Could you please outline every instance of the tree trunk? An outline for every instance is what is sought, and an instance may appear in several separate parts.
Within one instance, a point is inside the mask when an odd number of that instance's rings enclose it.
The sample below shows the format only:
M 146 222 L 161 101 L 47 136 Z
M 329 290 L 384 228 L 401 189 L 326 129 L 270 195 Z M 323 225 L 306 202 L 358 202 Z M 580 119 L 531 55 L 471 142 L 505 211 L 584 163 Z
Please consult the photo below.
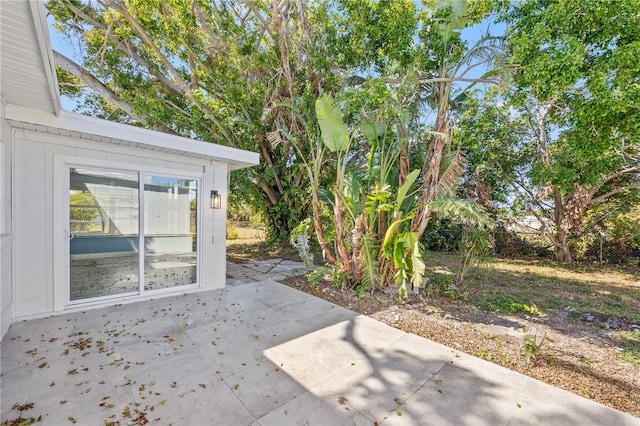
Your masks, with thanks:
M 442 154 L 446 138 L 445 133 L 448 129 L 448 120 L 444 112 L 439 112 L 436 124 L 436 133 L 434 136 L 429 148 L 428 161 L 423 168 L 423 182 L 416 215 L 411 224 L 411 230 L 418 233 L 421 238 L 428 224 L 431 214 L 431 208 L 427 205 L 437 197 L 441 163 L 442 159 Z
M 356 217 L 351 239 L 352 251 L 352 267 L 354 275 L 353 278 L 355 283 L 361 283 L 363 279 L 364 263 L 364 256 L 362 252 L 363 238 L 367 231 L 366 221 L 366 217 L 363 213 Z
M 316 237 L 321 248 L 323 253 L 323 258 L 328 261 L 334 263 L 336 262 L 336 258 L 328 246 L 324 238 L 321 222 L 319 208 L 319 204 L 318 189 L 317 185 L 314 181 L 312 184 L 312 198 L 313 220 L 314 229 Z
M 568 263 L 573 262 L 574 258 L 572 250 L 571 251 L 570 237 L 569 233 L 566 232 L 559 228 L 557 235 L 557 242 L 555 246 L 555 257 L 558 262 Z
M 343 223 L 344 213 L 342 207 L 342 203 L 340 199 L 340 195 L 336 194 L 334 209 L 334 219 L 336 234 L 336 254 L 340 263 L 341 269 L 340 267 L 341 272 L 349 274 L 353 277 L 353 272 L 351 269 L 350 259 L 346 247 L 344 239 L 344 228 Z M 345 285 L 348 283 L 343 283 L 342 290 L 346 289 Z

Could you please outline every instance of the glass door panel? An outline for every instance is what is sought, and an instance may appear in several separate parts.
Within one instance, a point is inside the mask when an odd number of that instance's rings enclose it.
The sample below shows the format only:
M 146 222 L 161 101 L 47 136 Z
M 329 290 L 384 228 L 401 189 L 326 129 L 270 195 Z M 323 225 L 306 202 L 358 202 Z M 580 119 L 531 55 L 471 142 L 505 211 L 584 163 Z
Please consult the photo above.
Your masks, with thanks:
M 139 292 L 139 186 L 137 173 L 96 170 L 85 168 L 70 168 L 69 208 L 70 300 L 73 301 L 135 292 Z
M 144 291 L 193 284 L 197 283 L 197 180 L 156 175 L 143 177 L 144 191 L 143 197 L 144 203 Z

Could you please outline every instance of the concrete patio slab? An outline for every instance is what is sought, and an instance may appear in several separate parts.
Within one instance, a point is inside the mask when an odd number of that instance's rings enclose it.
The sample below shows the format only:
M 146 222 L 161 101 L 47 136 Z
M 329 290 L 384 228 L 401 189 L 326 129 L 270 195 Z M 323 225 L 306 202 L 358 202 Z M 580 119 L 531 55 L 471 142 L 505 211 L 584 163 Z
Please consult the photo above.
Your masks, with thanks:
M 639 419 L 447 347 L 404 332 L 273 281 L 265 273 L 252 269 L 263 280 L 212 291 L 187 294 L 15 323 L 0 345 L 1 420 L 41 417 L 43 424 L 103 425 L 107 422 L 172 424 L 271 425 L 307 424 L 406 425 L 420 424 L 455 425 L 588 425 L 592 424 L 640 426 Z M 32 403 L 34 407 L 19 411 L 16 406 Z M 295 269 L 296 264 L 274 265 Z M 241 265 L 235 272 L 243 273 Z

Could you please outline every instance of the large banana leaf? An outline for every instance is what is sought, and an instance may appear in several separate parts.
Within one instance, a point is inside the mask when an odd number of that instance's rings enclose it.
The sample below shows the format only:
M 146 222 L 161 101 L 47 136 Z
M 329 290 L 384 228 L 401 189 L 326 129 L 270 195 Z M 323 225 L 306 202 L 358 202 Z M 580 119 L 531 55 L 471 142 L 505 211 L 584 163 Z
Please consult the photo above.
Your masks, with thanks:
M 342 119 L 342 113 L 331 97 L 327 95 L 321 95 L 316 101 L 315 109 L 322 136 L 322 141 L 329 151 L 334 152 L 342 152 L 346 151 L 349 145 L 349 133 L 347 127 Z
M 417 178 L 421 170 L 416 169 L 407 175 L 406 179 L 403 185 L 399 188 L 397 193 L 395 210 L 398 211 L 401 209 L 404 200 L 411 186 Z

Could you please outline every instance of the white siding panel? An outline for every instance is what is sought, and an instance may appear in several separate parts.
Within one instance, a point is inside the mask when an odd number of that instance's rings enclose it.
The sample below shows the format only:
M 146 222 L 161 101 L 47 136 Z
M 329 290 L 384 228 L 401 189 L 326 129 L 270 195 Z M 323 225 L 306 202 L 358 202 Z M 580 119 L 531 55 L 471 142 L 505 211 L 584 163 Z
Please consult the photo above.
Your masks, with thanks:
M 106 152 L 92 149 L 87 149 L 79 148 L 78 147 L 77 152 L 78 157 L 93 159 L 98 160 L 106 160 L 107 155 Z
M 147 166 L 154 167 L 164 168 L 168 167 L 167 161 L 163 160 L 155 159 L 151 158 L 147 158 L 145 161 Z
M 24 140 L 16 140 L 14 147 L 15 151 L 14 176 L 15 180 L 14 197 L 16 216 L 14 221 L 15 273 L 15 280 L 17 284 L 15 290 L 15 307 L 16 317 L 31 315 L 51 311 L 52 306 L 47 306 L 47 271 L 47 252 L 46 233 L 47 216 L 52 206 L 46 206 L 46 182 L 51 179 L 46 175 L 45 152 L 45 144 Z
M 121 163 L 124 165 L 131 164 L 144 164 L 145 160 L 142 158 L 131 155 L 111 153 L 107 153 L 107 160 L 109 161 Z
M 14 317 L 13 292 L 12 269 L 12 244 L 13 240 L 12 231 L 12 196 L 11 192 L 12 172 L 11 162 L 12 156 L 12 131 L 8 124 L 4 118 L 4 105 L 0 103 L 0 201 L 0 321 L 0 340 L 5 335 L 9 328 Z
M 202 190 L 203 198 L 203 207 L 202 262 L 201 286 L 208 289 L 223 288 L 226 284 L 226 217 L 227 183 L 228 165 L 223 163 L 213 166 L 207 166 Z M 209 201 L 211 190 L 218 190 L 222 195 L 222 209 L 211 209 Z

